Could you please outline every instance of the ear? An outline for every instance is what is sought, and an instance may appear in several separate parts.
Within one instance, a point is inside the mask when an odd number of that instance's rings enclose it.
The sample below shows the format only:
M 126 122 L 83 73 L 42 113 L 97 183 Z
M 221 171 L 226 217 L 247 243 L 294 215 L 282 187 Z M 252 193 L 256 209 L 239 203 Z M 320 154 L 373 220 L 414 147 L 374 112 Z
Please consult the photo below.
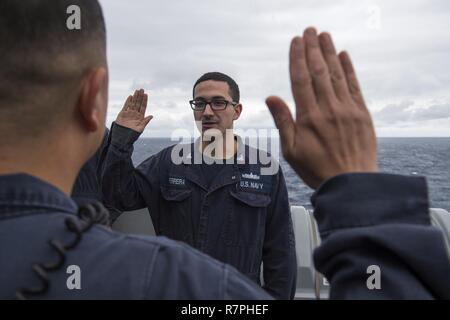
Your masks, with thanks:
M 103 129 L 105 120 L 107 101 L 107 87 L 108 85 L 107 72 L 105 68 L 101 67 L 102 68 L 97 68 L 89 72 L 89 73 L 85 78 L 82 85 L 78 102 L 78 110 L 81 115 L 83 125 L 88 131 L 93 132 L 99 130 L 99 128 Z
M 239 103 L 239 104 L 234 107 L 234 113 L 233 120 L 237 120 L 239 118 L 242 111 L 242 104 Z

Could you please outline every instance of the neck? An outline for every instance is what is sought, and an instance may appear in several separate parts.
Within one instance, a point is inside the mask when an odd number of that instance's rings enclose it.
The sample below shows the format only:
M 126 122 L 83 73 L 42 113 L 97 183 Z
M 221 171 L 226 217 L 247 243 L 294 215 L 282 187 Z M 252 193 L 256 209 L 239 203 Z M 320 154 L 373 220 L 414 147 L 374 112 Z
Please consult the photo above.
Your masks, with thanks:
M 33 146 L 17 148 L 17 146 L 13 147 L 2 147 L 2 152 L 0 156 L 0 175 L 19 173 L 25 173 L 38 178 L 54 186 L 70 197 L 72 189 L 80 167 L 77 163 L 83 163 L 77 159 L 77 155 L 70 151 L 71 148 L 57 148 L 59 147 L 50 143 L 46 145 L 41 143 Z M 35 147 L 43 145 L 46 147 Z
M 235 139 L 232 131 L 227 129 L 227 133 L 214 136 L 214 141 L 212 141 L 211 137 L 207 137 L 203 136 L 201 141 L 202 153 L 212 158 L 219 159 L 227 159 L 232 157 L 236 154 L 238 147 L 237 141 Z

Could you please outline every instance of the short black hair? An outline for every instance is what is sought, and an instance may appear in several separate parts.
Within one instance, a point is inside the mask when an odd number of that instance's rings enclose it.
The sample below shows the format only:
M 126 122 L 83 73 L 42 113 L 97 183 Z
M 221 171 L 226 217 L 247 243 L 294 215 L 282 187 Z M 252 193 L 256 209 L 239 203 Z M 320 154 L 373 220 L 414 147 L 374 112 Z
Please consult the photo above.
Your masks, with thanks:
M 228 84 L 229 88 L 229 93 L 232 98 L 234 102 L 240 102 L 240 94 L 239 87 L 235 81 L 229 76 L 223 73 L 219 72 L 208 72 L 201 76 L 195 83 L 193 87 L 193 98 L 195 93 L 195 88 L 199 83 L 210 80 L 217 81 L 225 82 Z
M 106 30 L 102 10 L 97 0 L 0 0 L 0 116 L 6 121 L 17 121 L 18 131 L 25 122 L 30 125 L 43 120 L 48 124 L 52 121 L 48 116 L 63 111 L 59 99 L 64 101 L 64 96 L 76 94 L 76 90 L 83 75 L 94 67 L 106 66 Z M 73 12 L 67 9 L 73 5 L 78 6 L 80 10 L 81 29 L 70 30 L 67 23 Z M 19 116 L 26 113 L 25 118 Z M 41 122 L 40 127 L 46 127 Z
M 22 1 L 10 0 L 0 0 L 0 55 L 1 61 L 0 76 L 5 76 L 5 72 L 10 77 L 32 80 L 39 75 L 45 75 L 46 70 L 42 65 L 43 60 L 35 61 L 41 58 L 51 61 L 58 58 L 57 56 L 68 53 L 77 53 L 90 42 L 98 42 L 102 48 L 106 48 L 106 35 L 104 19 L 101 8 L 97 0 L 26 0 Z M 67 10 L 70 5 L 75 5 L 79 7 L 81 12 L 81 30 L 69 30 L 66 24 L 69 17 Z M 40 65 L 35 65 L 36 61 Z

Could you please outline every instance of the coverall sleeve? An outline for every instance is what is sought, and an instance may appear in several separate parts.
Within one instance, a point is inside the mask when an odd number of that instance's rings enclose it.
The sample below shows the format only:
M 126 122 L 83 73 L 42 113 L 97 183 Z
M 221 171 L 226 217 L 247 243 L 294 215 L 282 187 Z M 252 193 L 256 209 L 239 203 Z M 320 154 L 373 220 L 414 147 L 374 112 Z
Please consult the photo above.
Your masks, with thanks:
M 101 181 L 102 175 L 102 165 L 105 161 L 106 156 L 111 142 L 110 130 L 107 128 L 105 128 L 105 131 L 103 139 L 101 144 L 95 155 L 95 160 L 97 165 L 96 169 L 97 177 L 98 181 Z
M 297 267 L 294 234 L 287 189 L 281 167 L 280 167 L 275 179 L 275 183 L 272 195 L 272 201 L 268 209 L 268 214 L 266 224 L 266 229 L 263 248 L 263 263 L 264 289 L 276 299 L 293 299 L 295 294 Z
M 128 128 L 113 123 L 110 133 L 110 142 L 106 152 L 105 158 L 101 165 L 101 188 L 105 203 L 110 206 L 122 211 L 136 210 L 146 207 L 146 202 L 144 201 L 143 194 L 151 194 L 150 186 L 135 168 L 132 161 L 133 145 L 135 141 L 139 138 L 140 133 Z
M 312 202 L 315 208 L 315 215 L 323 243 L 314 252 L 315 267 L 330 281 L 330 298 L 335 299 L 431 299 L 435 298 L 450 299 L 450 260 L 441 231 L 430 224 L 429 207 L 427 195 L 426 179 L 418 177 L 407 177 L 398 175 L 361 173 L 340 175 L 325 182 L 312 197 Z

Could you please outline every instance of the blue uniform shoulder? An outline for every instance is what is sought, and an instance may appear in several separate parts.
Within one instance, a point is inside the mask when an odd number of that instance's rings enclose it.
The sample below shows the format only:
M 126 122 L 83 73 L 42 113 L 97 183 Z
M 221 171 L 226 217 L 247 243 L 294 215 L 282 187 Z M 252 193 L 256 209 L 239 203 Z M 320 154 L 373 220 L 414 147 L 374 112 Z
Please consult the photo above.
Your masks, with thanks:
M 149 299 L 237 299 L 241 298 L 254 299 L 271 298 L 252 282 L 240 274 L 233 268 L 202 253 L 183 243 L 174 241 L 164 237 L 157 237 L 126 235 L 111 231 L 99 226 L 96 231 L 101 236 L 118 240 L 116 253 L 126 251 L 129 256 L 129 263 L 142 263 L 146 270 L 145 275 L 140 281 L 145 283 L 144 292 L 144 298 Z

